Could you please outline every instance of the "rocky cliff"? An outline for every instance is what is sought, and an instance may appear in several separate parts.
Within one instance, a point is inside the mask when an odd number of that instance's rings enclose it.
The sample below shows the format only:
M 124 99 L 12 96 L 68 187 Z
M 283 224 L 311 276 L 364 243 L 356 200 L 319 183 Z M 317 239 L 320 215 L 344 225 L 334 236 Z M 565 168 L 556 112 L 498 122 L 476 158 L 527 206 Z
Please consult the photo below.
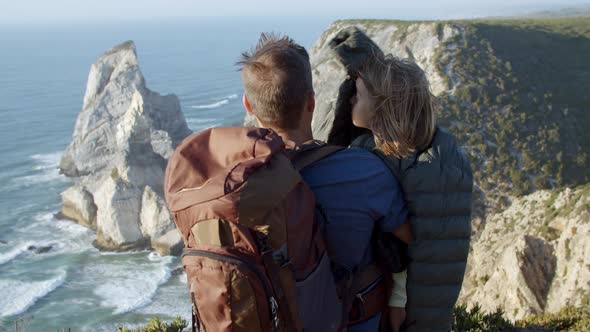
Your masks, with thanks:
M 452 131 L 469 155 L 476 178 L 472 246 L 460 301 L 470 304 L 480 303 L 485 310 L 492 311 L 503 306 L 509 319 L 517 319 L 536 313 L 555 312 L 564 306 L 589 306 L 590 282 L 589 248 L 590 196 L 587 184 L 590 180 L 590 137 L 584 130 L 590 123 L 590 100 L 584 90 L 590 88 L 590 70 L 583 63 L 590 55 L 590 27 L 585 19 L 562 19 L 558 20 L 534 20 L 435 22 L 415 22 L 370 20 L 336 21 L 324 33 L 310 51 L 316 97 L 313 130 L 315 138 L 326 139 L 330 129 L 338 88 L 346 73 L 329 49 L 328 43 L 342 28 L 354 25 L 365 31 L 385 52 L 404 58 L 412 58 L 424 69 L 441 104 L 439 123 Z
M 499 213 L 488 216 L 485 228 L 476 236 L 469 258 L 467 275 L 465 279 L 460 300 L 470 303 L 480 303 L 485 310 L 492 311 L 502 305 L 509 318 L 520 319 L 535 313 L 556 312 L 565 306 L 590 307 L 590 184 L 574 189 L 548 191 L 544 190 L 515 199 L 507 209 Z
M 175 228 L 171 217 L 162 198 L 164 172 L 167 160 L 176 145 L 190 133 L 181 110 L 178 98 L 174 95 L 162 96 L 148 89 L 139 67 L 135 46 L 132 42 L 126 42 L 109 49 L 91 66 L 82 108 L 77 118 L 71 143 L 62 157 L 60 164 L 61 173 L 75 178 L 75 184 L 62 193 L 62 206 L 61 215 L 97 230 L 96 246 L 104 249 L 121 250 L 154 246 L 164 255 L 179 248 L 181 239 Z

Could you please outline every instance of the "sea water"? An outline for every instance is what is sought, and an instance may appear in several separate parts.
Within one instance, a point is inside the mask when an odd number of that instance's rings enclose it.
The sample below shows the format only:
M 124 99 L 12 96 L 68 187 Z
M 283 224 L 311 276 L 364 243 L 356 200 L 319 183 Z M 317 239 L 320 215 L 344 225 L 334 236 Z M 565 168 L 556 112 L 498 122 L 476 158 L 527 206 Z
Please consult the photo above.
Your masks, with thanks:
M 58 220 L 53 216 L 60 210 L 60 193 L 72 184 L 72 180 L 60 175 L 57 168 L 61 155 L 71 140 L 74 124 L 81 107 L 90 65 L 107 49 L 126 40 L 135 41 L 140 65 L 149 89 L 164 94 L 177 94 L 189 127 L 194 131 L 214 126 L 240 124 L 245 114 L 241 104 L 242 88 L 236 63 L 242 52 L 254 46 L 261 31 L 273 31 L 287 34 L 309 49 L 329 24 L 331 19 L 273 18 L 202 18 L 177 20 L 74 24 L 30 25 L 0 25 L 0 331 L 13 330 L 16 320 L 21 331 L 54 331 L 64 328 L 74 331 L 114 331 L 121 325 L 132 327 L 144 324 L 155 315 L 168 321 L 178 315 L 190 320 L 190 306 L 186 289 L 186 276 L 175 272 L 181 266 L 177 257 L 161 257 L 153 252 L 145 251 L 121 253 L 100 252 L 91 245 L 96 236 L 94 231 L 69 221 Z M 43 253 L 38 248 L 49 249 Z

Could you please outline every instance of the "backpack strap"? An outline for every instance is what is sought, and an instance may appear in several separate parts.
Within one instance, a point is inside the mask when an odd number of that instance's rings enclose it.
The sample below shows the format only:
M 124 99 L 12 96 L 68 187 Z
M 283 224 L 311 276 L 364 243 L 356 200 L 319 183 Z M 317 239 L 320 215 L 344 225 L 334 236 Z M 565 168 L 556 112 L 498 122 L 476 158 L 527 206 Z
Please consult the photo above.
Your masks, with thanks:
M 290 304 L 286 294 L 281 284 L 280 275 L 281 267 L 273 260 L 272 250 L 267 250 L 262 253 L 262 258 L 263 264 L 269 273 L 267 274 L 269 278 L 279 304 L 278 309 L 281 317 L 284 321 L 283 323 L 273 320 L 273 328 L 278 330 L 279 326 L 282 324 L 287 332 L 294 332 L 300 329 L 300 323 L 296 320 L 294 320 L 288 307 Z M 275 310 L 275 308 L 271 308 L 271 310 Z
M 332 154 L 345 149 L 345 147 L 327 144 L 318 140 L 314 140 L 309 143 L 304 143 L 304 144 L 293 149 L 288 151 L 288 156 L 289 156 L 294 167 L 299 171 L 312 164 Z

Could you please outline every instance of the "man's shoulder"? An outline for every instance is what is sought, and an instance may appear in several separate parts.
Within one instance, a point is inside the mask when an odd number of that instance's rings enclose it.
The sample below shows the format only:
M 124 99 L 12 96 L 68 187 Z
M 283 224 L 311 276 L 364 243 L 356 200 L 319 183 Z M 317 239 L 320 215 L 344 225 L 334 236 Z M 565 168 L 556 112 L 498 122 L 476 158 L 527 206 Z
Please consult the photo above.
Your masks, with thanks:
M 379 168 L 385 168 L 383 161 L 377 156 L 373 153 L 365 149 L 361 148 L 353 147 L 343 149 L 332 154 L 321 160 L 323 162 L 329 164 L 334 164 L 351 163 L 364 166 L 373 166 Z
M 387 167 L 379 157 L 367 150 L 359 148 L 347 148 L 336 152 L 316 162 L 304 171 L 307 173 L 327 173 L 337 175 L 343 177 L 351 177 L 351 178 L 371 176 L 386 180 L 392 177 L 391 173 Z

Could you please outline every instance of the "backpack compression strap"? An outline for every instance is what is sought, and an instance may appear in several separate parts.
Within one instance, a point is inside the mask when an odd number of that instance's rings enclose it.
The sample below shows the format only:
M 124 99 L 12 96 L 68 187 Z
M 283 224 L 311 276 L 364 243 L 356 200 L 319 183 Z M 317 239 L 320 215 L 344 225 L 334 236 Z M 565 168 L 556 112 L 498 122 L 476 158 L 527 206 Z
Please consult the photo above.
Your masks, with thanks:
M 315 162 L 320 160 L 327 156 L 342 150 L 346 149 L 345 147 L 333 145 L 329 145 L 320 141 L 315 140 L 310 143 L 306 143 L 288 152 L 291 162 L 295 168 L 299 171 L 312 164 Z

